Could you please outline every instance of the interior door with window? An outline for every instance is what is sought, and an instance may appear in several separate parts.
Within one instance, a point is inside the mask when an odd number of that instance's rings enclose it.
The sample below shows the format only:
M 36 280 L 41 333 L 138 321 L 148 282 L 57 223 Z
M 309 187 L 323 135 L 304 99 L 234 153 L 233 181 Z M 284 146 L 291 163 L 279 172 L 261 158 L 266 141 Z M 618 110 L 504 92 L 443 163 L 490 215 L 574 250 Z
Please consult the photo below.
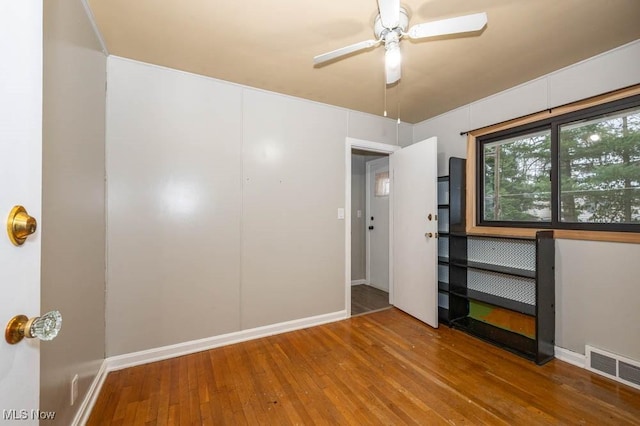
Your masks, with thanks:
M 14 205 L 23 205 L 30 215 L 41 218 L 42 98 L 42 1 L 2 1 L 0 6 L 0 114 L 0 224 L 0 287 L 2 291 L 0 307 L 0 323 L 3 329 L 13 316 L 21 314 L 31 317 L 39 315 L 40 303 L 40 241 L 37 230 L 22 246 L 14 246 L 8 239 L 5 222 Z M 4 333 L 0 345 L 0 423 L 11 420 L 24 420 L 22 424 L 39 424 L 32 411 L 39 408 L 39 344 L 37 339 L 25 339 L 14 345 L 6 343 Z
M 393 153 L 390 157 L 391 192 L 393 238 L 392 245 L 393 305 L 435 328 L 438 328 L 437 287 L 437 141 L 435 137 L 414 144 Z

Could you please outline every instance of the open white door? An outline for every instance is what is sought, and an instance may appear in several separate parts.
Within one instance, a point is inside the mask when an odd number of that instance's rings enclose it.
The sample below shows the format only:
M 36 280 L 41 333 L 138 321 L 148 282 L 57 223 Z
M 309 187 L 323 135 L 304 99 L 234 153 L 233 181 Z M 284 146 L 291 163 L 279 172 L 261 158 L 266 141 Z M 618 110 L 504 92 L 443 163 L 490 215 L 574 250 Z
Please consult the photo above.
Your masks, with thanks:
M 14 246 L 8 238 L 5 223 L 11 209 L 15 204 L 24 206 L 30 215 L 39 219 L 41 215 L 42 101 L 42 1 L 1 1 L 0 6 L 0 101 L 0 286 L 2 292 L 0 306 L 0 324 L 3 330 L 10 319 L 19 313 L 32 317 L 40 315 L 40 239 L 38 230 L 21 247 Z M 22 420 L 21 424 L 38 424 L 37 410 L 39 406 L 39 342 L 35 339 L 26 339 L 14 345 L 8 345 L 3 332 L 0 345 L 0 424 L 12 420 Z
M 436 220 L 437 208 L 437 141 L 435 137 L 414 144 L 393 153 L 390 157 L 390 165 L 392 185 L 391 192 L 393 237 L 392 246 L 393 305 L 433 327 L 438 327 L 437 291 L 437 224 Z

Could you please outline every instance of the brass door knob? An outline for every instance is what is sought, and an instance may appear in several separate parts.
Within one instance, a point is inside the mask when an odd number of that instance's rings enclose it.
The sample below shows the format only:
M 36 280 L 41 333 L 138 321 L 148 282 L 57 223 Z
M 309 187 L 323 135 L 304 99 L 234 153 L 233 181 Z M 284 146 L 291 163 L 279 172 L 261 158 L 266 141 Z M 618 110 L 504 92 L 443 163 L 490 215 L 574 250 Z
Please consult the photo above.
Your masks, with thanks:
M 7 222 L 7 230 L 10 241 L 17 246 L 21 245 L 26 241 L 27 237 L 35 232 L 37 228 L 37 223 L 36 219 L 28 215 L 24 207 L 18 205 L 13 208 L 10 213 Z
M 429 232 L 427 233 L 425 233 L 425 237 L 431 238 L 433 237 L 433 233 Z
M 39 317 L 35 317 L 30 319 L 24 315 L 17 315 L 10 320 L 5 329 L 5 340 L 10 344 L 15 344 L 21 341 L 24 337 L 31 338 L 37 338 L 44 341 L 53 340 L 58 334 L 62 325 L 62 317 L 59 311 L 52 311 Z

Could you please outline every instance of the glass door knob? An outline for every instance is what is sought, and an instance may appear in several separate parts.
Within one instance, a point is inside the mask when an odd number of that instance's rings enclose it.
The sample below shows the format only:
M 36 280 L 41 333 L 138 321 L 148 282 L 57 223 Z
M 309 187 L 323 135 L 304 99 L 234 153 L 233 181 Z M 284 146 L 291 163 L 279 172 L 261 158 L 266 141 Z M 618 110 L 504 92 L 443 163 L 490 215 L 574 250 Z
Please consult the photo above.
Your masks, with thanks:
M 60 311 L 51 311 L 39 317 L 35 317 L 30 319 L 23 315 L 17 315 L 10 320 L 5 330 L 5 338 L 8 343 L 13 344 L 20 342 L 24 337 L 31 338 L 37 338 L 44 341 L 53 340 L 58 334 L 62 325 L 62 317 Z

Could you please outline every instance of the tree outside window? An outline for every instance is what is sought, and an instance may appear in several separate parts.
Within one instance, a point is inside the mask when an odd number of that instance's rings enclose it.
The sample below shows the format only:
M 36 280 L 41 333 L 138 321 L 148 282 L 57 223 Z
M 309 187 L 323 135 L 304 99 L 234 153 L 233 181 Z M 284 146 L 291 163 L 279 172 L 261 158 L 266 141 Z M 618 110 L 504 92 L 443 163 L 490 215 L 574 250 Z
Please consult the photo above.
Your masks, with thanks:
M 482 183 L 478 197 L 479 224 L 493 226 L 518 226 L 627 231 L 640 232 L 640 95 L 630 98 L 556 117 L 479 138 L 479 163 L 477 181 Z
M 561 126 L 559 151 L 561 222 L 610 223 L 640 223 L 640 109 L 631 109 L 612 115 Z

